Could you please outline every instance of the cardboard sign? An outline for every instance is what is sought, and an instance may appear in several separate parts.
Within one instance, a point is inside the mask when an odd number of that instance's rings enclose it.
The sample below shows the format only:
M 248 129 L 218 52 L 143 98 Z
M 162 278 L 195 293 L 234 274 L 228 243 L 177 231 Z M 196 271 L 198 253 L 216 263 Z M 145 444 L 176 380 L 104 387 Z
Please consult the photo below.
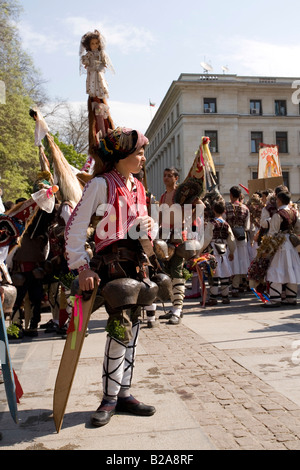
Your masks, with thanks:
M 248 182 L 249 196 L 253 195 L 256 191 L 261 191 L 271 188 L 269 189 L 274 189 L 278 186 L 283 184 L 283 179 L 282 175 L 277 177 L 265 178 L 261 178 L 250 180 Z

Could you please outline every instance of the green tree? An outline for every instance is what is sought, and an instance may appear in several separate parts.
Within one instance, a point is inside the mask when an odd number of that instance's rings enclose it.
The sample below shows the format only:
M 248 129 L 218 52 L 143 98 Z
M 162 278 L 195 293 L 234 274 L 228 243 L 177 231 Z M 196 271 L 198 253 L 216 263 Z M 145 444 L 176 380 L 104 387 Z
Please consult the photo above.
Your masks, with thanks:
M 33 65 L 31 59 L 22 51 L 17 29 L 13 22 L 17 20 L 20 13 L 20 6 L 17 1 L 13 0 L 6 1 L 0 0 L 0 80 L 5 84 L 5 99 L 0 106 L 0 173 L 1 179 L 0 184 L 3 191 L 3 200 L 14 200 L 18 197 L 29 197 L 39 166 L 38 152 L 34 145 L 34 123 L 29 116 L 29 110 L 34 100 L 27 91 L 30 80 L 26 73 Z
M 5 100 L 0 100 L 0 187 L 3 192 L 3 201 L 14 200 L 20 197 L 30 197 L 38 173 L 40 169 L 39 157 L 34 137 L 35 122 L 29 115 L 29 109 L 35 106 L 40 107 L 46 103 L 47 97 L 42 87 L 43 82 L 40 72 L 36 70 L 31 57 L 22 50 L 21 42 L 16 25 L 19 19 L 22 10 L 18 0 L 0 0 L 0 80 L 5 86 Z M 69 163 L 79 169 L 83 166 L 86 156 L 77 153 L 72 145 L 67 145 L 60 141 L 57 134 L 56 140 Z

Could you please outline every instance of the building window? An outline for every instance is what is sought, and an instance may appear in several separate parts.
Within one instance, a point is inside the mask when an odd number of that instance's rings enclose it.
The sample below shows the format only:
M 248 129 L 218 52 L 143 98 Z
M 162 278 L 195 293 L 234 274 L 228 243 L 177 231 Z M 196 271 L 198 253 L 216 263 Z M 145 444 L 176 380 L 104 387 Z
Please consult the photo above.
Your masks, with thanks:
M 217 109 L 216 98 L 204 98 L 204 113 L 216 113 L 217 111 Z
M 286 100 L 275 100 L 275 115 L 278 116 L 286 116 L 287 114 L 287 107 Z
M 289 178 L 289 171 L 282 171 L 283 182 L 283 186 L 284 184 L 288 189 L 289 187 L 289 183 L 290 185 Z
M 256 171 L 252 171 L 252 179 L 257 179 L 258 177 L 258 172 Z
M 263 141 L 263 133 L 261 132 L 251 132 L 251 153 L 258 153 L 259 151 L 259 146 Z
M 288 139 L 287 132 L 276 132 L 276 145 L 278 146 L 278 150 L 279 154 L 282 153 L 288 153 Z
M 253 115 L 262 115 L 262 104 L 261 100 L 250 100 L 250 114 Z
M 205 131 L 205 136 L 209 137 L 210 141 L 210 145 L 209 147 L 211 152 L 214 153 L 218 152 L 218 132 L 216 131 L 209 130 Z

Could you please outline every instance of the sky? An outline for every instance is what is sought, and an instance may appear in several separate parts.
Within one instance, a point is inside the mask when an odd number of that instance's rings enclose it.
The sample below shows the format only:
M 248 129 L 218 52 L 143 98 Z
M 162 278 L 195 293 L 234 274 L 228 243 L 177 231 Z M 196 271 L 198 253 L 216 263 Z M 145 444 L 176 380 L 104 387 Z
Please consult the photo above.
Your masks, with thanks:
M 178 79 L 181 73 L 203 73 L 202 61 L 212 65 L 214 75 L 224 73 L 221 66 L 226 66 L 229 74 L 248 76 L 256 75 L 263 76 L 300 77 L 300 43 L 299 26 L 300 4 L 294 0 L 253 0 L 247 3 L 234 0 L 215 0 L 210 2 L 199 0 L 105 0 L 19 0 L 23 10 L 18 24 L 24 50 L 29 53 L 45 81 L 44 89 L 52 101 L 66 100 L 71 103 L 86 103 L 85 80 L 87 76 L 79 74 L 79 48 L 82 35 L 95 29 L 100 30 L 106 40 L 106 49 L 116 73 L 107 70 L 105 74 L 109 89 L 109 104 L 114 124 L 138 129 L 145 132 L 173 81 Z M 149 100 L 156 106 L 149 107 Z

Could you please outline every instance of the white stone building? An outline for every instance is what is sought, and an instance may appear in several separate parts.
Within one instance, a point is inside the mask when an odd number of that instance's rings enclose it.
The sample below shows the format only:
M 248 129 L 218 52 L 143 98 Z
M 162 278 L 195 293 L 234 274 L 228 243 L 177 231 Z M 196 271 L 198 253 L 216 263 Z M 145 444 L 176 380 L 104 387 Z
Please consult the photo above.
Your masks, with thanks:
M 294 201 L 300 198 L 300 78 L 262 77 L 245 77 L 234 75 L 214 75 L 206 74 L 181 74 L 177 81 L 172 83 L 146 132 L 150 142 L 146 152 L 147 160 L 146 166 L 148 187 L 158 199 L 165 189 L 163 183 L 163 172 L 166 167 L 175 166 L 180 170 L 180 181 L 183 181 L 188 173 L 200 144 L 202 136 L 210 136 L 210 147 L 219 180 L 219 190 L 227 200 L 230 187 L 240 183 L 247 187 L 248 180 L 257 178 L 258 154 L 258 146 L 260 142 L 279 146 L 279 155 L 285 183 L 293 194 Z

